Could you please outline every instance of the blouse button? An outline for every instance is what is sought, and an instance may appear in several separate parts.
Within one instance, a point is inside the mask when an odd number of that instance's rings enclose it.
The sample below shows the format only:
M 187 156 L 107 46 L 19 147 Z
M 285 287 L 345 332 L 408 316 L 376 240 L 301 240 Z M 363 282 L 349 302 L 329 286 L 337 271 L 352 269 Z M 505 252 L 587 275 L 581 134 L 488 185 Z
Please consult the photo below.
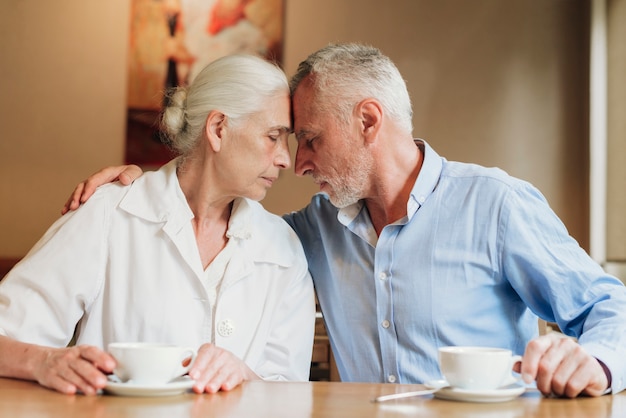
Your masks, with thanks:
M 231 320 L 227 319 L 220 322 L 219 323 L 217 329 L 218 334 L 223 337 L 228 337 L 232 335 L 234 331 L 234 326 Z

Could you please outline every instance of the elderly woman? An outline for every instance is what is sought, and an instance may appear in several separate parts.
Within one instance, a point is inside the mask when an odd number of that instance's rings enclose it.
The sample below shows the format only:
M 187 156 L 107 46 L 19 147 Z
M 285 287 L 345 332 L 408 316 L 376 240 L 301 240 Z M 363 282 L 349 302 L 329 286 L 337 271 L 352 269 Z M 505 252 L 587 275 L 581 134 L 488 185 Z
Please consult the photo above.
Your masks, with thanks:
M 177 88 L 162 116 L 162 125 L 179 157 L 127 187 L 115 183 L 100 188 L 84 207 L 59 219 L 16 267 L 0 283 L 0 375 L 31 380 L 61 392 L 93 394 L 107 385 L 107 376 L 117 363 L 105 350 L 109 342 L 134 341 L 171 343 L 198 348 L 198 355 L 188 375 L 195 381 L 193 388 L 197 393 L 231 389 L 247 379 L 308 380 L 314 328 L 314 294 L 303 250 L 295 234 L 282 219 L 265 211 L 259 203 L 278 176 L 279 170 L 289 167 L 290 98 L 286 76 L 277 66 L 253 56 L 233 55 L 212 62 L 197 76 L 189 88 Z M 77 345 L 67 347 L 74 336 Z

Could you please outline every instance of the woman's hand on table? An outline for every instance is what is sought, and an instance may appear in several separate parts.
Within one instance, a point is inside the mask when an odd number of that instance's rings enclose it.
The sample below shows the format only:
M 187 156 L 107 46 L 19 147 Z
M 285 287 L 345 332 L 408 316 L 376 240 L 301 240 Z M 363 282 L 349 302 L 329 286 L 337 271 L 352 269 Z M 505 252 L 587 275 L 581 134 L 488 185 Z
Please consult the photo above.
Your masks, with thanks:
M 129 185 L 137 178 L 143 174 L 142 169 L 136 165 L 123 165 L 121 166 L 112 166 L 104 168 L 91 175 L 85 180 L 78 184 L 63 207 L 61 213 L 64 214 L 72 210 L 76 210 L 80 205 L 88 200 L 93 194 L 98 187 L 104 184 L 120 180 L 121 185 Z
M 111 355 L 96 347 L 85 345 L 63 348 L 42 348 L 33 369 L 33 376 L 35 380 L 44 386 L 66 394 L 74 394 L 80 391 L 87 395 L 95 395 L 99 389 L 103 389 L 107 383 L 106 375 L 112 373 L 116 365 L 116 361 Z
M 230 352 L 211 344 L 203 344 L 198 351 L 197 357 L 188 375 L 196 382 L 193 389 L 196 393 L 214 393 L 220 390 L 227 391 L 236 387 L 246 380 L 258 380 L 259 378 L 243 361 Z

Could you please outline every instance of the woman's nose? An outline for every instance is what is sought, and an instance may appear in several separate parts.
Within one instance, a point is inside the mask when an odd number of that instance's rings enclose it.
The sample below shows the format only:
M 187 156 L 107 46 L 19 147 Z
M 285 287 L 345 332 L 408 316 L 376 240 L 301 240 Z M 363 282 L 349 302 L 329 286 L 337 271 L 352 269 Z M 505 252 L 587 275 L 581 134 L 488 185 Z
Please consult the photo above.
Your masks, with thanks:
M 286 138 L 280 141 L 280 143 L 276 158 L 276 164 L 282 169 L 288 169 L 291 165 L 291 159 L 289 149 L 288 139 Z

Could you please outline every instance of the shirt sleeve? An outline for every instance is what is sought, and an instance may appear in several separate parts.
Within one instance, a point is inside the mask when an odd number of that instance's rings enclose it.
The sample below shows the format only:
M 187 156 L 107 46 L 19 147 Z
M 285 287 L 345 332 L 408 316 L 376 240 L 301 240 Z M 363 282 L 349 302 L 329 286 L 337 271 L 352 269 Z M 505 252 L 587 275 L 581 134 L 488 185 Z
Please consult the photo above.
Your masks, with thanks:
M 280 306 L 274 314 L 278 320 L 272 328 L 265 351 L 264 362 L 257 370 L 258 374 L 265 380 L 309 381 L 309 377 L 313 345 L 315 321 L 315 301 L 312 281 L 302 255 L 302 262 L 299 262 L 293 272 L 293 276 L 288 288 L 284 294 Z
M 0 283 L 0 334 L 25 342 L 58 347 L 66 346 L 70 342 L 77 324 L 81 319 L 98 292 L 104 273 L 106 217 L 100 194 L 96 194 L 77 211 L 64 215 L 53 224 L 29 252 Z
M 323 223 L 319 219 L 337 219 L 337 209 L 329 203 L 325 195 L 319 193 L 312 196 L 309 204 L 305 207 L 299 210 L 283 215 L 283 218 L 287 223 L 296 233 L 301 243 L 309 263 L 309 270 L 313 273 L 318 266 L 311 264 L 315 262 L 313 255 L 324 249 L 325 245 L 321 237 L 324 233 L 330 240 L 336 231 L 335 229 L 337 225 L 333 222 Z M 322 232 L 321 228 L 325 229 Z
M 518 187 L 513 187 L 504 202 L 499 233 L 502 257 L 501 264 L 504 275 L 531 310 L 547 321 L 556 322 L 564 334 L 575 337 L 586 351 L 606 365 L 611 372 L 613 394 L 623 390 L 626 376 L 626 363 L 621 359 L 626 340 L 626 289 L 620 280 L 606 273 L 577 243 L 537 189 L 522 181 Z

